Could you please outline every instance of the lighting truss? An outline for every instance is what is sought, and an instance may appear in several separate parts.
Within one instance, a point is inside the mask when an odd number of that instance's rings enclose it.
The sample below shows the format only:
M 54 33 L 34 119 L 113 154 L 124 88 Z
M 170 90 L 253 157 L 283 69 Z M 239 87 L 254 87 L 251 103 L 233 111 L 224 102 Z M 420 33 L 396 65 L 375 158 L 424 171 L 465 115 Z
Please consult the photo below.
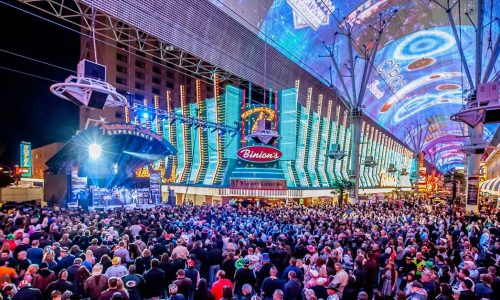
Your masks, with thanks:
M 183 70 L 189 75 L 193 74 L 200 78 L 207 80 L 213 80 L 215 74 L 219 74 L 219 81 L 236 80 L 235 76 L 211 64 L 169 44 L 137 28 L 129 25 L 119 20 L 115 19 L 99 10 L 95 10 L 95 32 L 96 40 L 111 45 L 120 47 L 122 45 L 129 48 L 130 53 L 134 53 L 137 51 L 151 55 L 155 60 L 161 61 L 161 64 L 171 68 L 175 66 L 175 70 Z M 21 2 L 80 28 L 83 34 L 90 34 L 92 30 L 92 20 L 94 16 L 91 7 L 83 0 L 17 0 Z
M 170 120 L 170 124 L 173 125 L 179 119 L 181 123 L 186 124 L 190 127 L 195 126 L 196 130 L 200 127 L 204 128 L 210 128 L 213 133 L 218 130 L 220 135 L 228 134 L 232 137 L 236 135 L 240 129 L 238 124 L 234 124 L 238 126 L 229 126 L 225 124 L 212 122 L 190 116 L 177 113 L 171 111 L 167 111 L 146 106 L 139 104 L 134 104 L 132 110 L 135 111 L 145 111 L 143 110 L 153 111 L 157 118 L 158 117 L 168 119 Z

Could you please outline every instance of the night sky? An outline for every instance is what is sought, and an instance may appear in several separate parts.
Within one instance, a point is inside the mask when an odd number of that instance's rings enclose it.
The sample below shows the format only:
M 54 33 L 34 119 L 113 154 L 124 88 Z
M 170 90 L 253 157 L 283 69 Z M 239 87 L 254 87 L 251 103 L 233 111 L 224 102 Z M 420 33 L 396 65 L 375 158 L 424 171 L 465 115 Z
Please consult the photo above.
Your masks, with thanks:
M 79 34 L 5 5 L 4 1 L 18 7 L 32 11 L 39 15 L 47 17 L 45 13 L 31 10 L 27 5 L 12 1 L 0 0 L 0 27 L 2 31 L 0 42 L 0 163 L 11 166 L 19 162 L 19 141 L 31 141 L 33 148 L 57 141 L 67 141 L 75 132 L 78 125 L 78 107 L 49 93 L 49 87 L 53 82 L 7 71 L 1 68 L 9 68 L 59 81 L 63 81 L 70 73 L 66 71 L 17 57 L 3 52 L 8 51 L 33 58 L 66 68 L 75 70 L 79 57 Z

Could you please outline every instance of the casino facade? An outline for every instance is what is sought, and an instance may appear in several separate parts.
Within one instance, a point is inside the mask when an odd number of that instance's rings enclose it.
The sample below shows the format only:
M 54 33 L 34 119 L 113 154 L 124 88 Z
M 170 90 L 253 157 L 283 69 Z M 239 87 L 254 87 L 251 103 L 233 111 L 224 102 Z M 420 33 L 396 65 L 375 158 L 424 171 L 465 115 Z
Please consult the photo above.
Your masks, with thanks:
M 177 203 L 190 202 L 195 204 L 210 203 L 225 203 L 236 200 L 261 201 L 295 201 L 299 203 L 315 203 L 333 200 L 332 188 L 337 180 L 349 180 L 349 170 L 351 139 L 349 114 L 342 102 L 328 94 L 314 91 L 312 87 L 303 87 L 298 79 L 293 88 L 275 91 L 267 91 L 263 101 L 252 101 L 252 87 L 237 87 L 230 84 L 220 85 L 216 78 L 214 83 L 215 89 L 213 98 L 201 99 L 201 81 L 196 81 L 196 100 L 187 101 L 184 86 L 180 86 L 180 105 L 172 105 L 171 94 L 167 92 L 166 110 L 159 109 L 157 96 L 149 106 L 147 98 L 139 109 L 125 111 L 127 121 L 144 126 L 161 135 L 178 150 L 176 155 L 136 171 L 136 177 L 147 177 L 154 171 L 162 173 L 162 187 L 164 199 L 175 194 Z M 362 138 L 361 163 L 375 156 L 378 163 L 374 166 L 361 165 L 360 194 L 368 196 L 400 190 L 411 190 L 410 171 L 412 164 L 412 151 L 387 132 L 367 118 L 362 123 Z M 339 160 L 328 156 L 331 147 L 342 150 L 345 156 Z

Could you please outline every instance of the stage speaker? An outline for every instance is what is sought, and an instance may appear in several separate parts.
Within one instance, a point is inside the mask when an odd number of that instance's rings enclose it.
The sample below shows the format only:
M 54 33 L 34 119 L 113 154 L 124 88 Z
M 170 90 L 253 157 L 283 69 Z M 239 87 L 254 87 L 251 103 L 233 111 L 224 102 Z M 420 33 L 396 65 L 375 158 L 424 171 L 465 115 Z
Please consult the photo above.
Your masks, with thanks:
M 83 77 L 87 77 L 103 81 L 107 80 L 106 79 L 106 68 L 104 65 L 98 64 L 92 61 L 84 59 L 78 63 L 77 70 L 77 75 Z
M 108 95 L 109 94 L 97 91 L 95 91 L 95 90 L 91 92 L 88 104 L 87 106 L 90 107 L 98 109 L 103 109 Z
M 495 109 L 493 110 L 487 110 L 485 113 L 484 123 L 486 124 L 495 123 L 499 123 L 500 121 L 500 109 Z

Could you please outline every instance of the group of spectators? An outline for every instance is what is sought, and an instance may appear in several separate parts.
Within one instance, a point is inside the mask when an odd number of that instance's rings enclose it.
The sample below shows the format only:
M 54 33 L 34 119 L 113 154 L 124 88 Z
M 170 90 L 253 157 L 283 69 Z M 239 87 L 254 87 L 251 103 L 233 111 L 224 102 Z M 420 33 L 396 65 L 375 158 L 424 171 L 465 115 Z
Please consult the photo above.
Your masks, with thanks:
M 463 209 L 444 206 L 430 206 L 418 200 L 396 203 L 363 203 L 355 205 L 306 207 L 302 206 L 277 208 L 190 206 L 164 206 L 144 209 L 124 208 L 109 210 L 54 209 L 20 206 L 13 210 L 0 213 L 0 290 L 3 298 L 18 300 L 65 299 L 120 300 L 157 299 L 188 300 L 254 299 L 272 300 L 370 300 L 374 299 L 447 300 L 500 299 L 500 232 L 497 211 L 493 210 L 473 216 L 466 216 Z

